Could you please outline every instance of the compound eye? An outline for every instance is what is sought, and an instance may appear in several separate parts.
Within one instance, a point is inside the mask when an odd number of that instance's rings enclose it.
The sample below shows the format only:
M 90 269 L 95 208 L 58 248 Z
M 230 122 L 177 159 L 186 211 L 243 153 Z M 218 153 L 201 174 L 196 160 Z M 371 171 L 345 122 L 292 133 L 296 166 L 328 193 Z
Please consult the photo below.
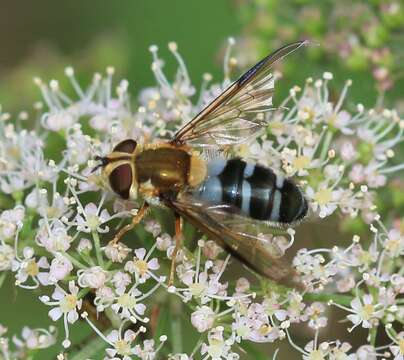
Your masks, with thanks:
M 133 153 L 136 148 L 137 144 L 136 140 L 128 139 L 117 144 L 113 149 L 113 151 L 126 153 L 131 154 Z
M 124 164 L 118 166 L 113 170 L 109 176 L 110 185 L 113 191 L 125 199 L 129 199 L 130 190 L 132 183 L 133 176 L 131 166 L 128 164 Z

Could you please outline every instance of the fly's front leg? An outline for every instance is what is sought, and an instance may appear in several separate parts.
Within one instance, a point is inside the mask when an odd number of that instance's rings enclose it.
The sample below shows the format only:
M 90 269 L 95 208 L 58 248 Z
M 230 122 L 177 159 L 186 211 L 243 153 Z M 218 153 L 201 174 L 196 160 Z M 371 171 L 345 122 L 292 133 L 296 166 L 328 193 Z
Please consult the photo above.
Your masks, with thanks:
M 144 203 L 137 213 L 132 219 L 131 223 L 126 225 L 122 228 L 119 231 L 115 236 L 114 239 L 109 242 L 109 244 L 113 245 L 120 241 L 120 240 L 125 234 L 127 232 L 134 228 L 137 224 L 139 224 L 147 212 L 149 205 L 146 203 Z
M 182 229 L 182 224 L 181 217 L 177 214 L 175 214 L 175 242 L 176 242 L 174 250 L 172 254 L 172 257 L 170 274 L 168 286 L 172 286 L 174 281 L 175 276 L 176 264 L 176 258 L 179 250 L 180 250 L 182 243 L 183 238 Z

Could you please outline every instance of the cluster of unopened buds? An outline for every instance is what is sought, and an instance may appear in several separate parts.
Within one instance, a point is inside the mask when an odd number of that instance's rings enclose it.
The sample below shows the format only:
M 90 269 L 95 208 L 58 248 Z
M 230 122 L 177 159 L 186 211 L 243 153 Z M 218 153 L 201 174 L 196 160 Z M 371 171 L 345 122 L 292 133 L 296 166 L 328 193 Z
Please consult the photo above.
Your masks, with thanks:
M 173 81 L 169 81 L 163 71 L 163 60 L 159 58 L 156 45 L 151 47 L 156 85 L 140 91 L 136 111 L 132 110 L 128 90 L 129 82 L 123 79 L 113 91 L 113 68 L 108 68 L 105 75 L 95 74 L 89 88 L 81 89 L 71 67 L 65 72 L 78 98 L 73 99 L 63 92 L 56 79 L 47 84 L 39 79 L 34 79 L 41 91 L 47 111 L 39 116 L 34 130 L 26 129 L 24 115 L 12 121 L 7 113 L 0 114 L 0 188 L 4 196 L 0 218 L 0 283 L 8 276 L 14 276 L 16 286 L 28 289 L 46 289 L 39 299 L 49 310 L 49 317 L 64 324 L 63 348 L 57 359 L 68 358 L 66 354 L 71 349 L 70 328 L 79 320 L 85 321 L 104 343 L 106 359 L 152 359 L 160 357 L 175 359 L 239 359 L 247 342 L 270 343 L 288 342 L 305 359 L 375 359 L 380 357 L 403 359 L 404 279 L 402 268 L 404 249 L 403 223 L 385 228 L 374 204 L 375 190 L 386 185 L 394 174 L 404 168 L 403 164 L 391 165 L 396 145 L 404 140 L 404 122 L 394 110 L 366 109 L 360 104 L 351 113 L 343 106 L 351 81 L 347 82 L 336 103 L 330 101 L 327 85 L 333 75 L 326 72 L 321 80 L 308 79 L 302 89 L 296 85 L 277 110 L 267 114 L 268 127 L 261 137 L 234 149 L 238 156 L 264 164 L 285 175 L 295 177 L 308 199 L 311 213 L 307 222 L 321 221 L 335 213 L 353 217 L 362 216 L 369 234 L 354 235 L 348 247 L 326 238 L 324 242 L 333 246 L 299 250 L 291 263 L 303 284 L 303 290 L 285 288 L 244 269 L 245 275 L 235 279 L 227 275 L 237 263 L 214 242 L 204 236 L 194 243 L 192 234 L 185 232 L 185 245 L 177 255 L 176 281 L 168 287 L 167 277 L 175 243 L 172 235 L 159 215 L 153 213 L 121 242 L 110 242 L 114 233 L 136 213 L 138 204 L 117 199 L 105 188 L 105 179 L 93 172 L 95 155 L 107 153 L 120 139 L 133 138 L 140 142 L 151 142 L 170 137 L 178 126 L 190 119 L 230 83 L 231 60 L 229 49 L 225 57 L 225 79 L 219 84 L 210 84 L 212 76 L 205 74 L 197 102 L 191 101 L 196 92 L 174 42 L 168 47 L 178 61 L 178 69 Z M 53 345 L 57 339 L 54 330 L 23 329 L 23 340 L 15 338 L 13 350 L 0 329 L 0 354 L 4 359 L 25 358 L 28 351 Z M 334 338 L 320 343 L 320 329 L 327 328 L 329 313 L 336 307 L 342 309 L 347 331 L 351 332 L 360 326 L 368 331 L 368 341 L 355 351 L 349 343 Z M 283 251 L 299 241 L 299 228 L 271 237 Z M 180 341 L 185 313 L 199 337 L 191 348 Z M 312 340 L 305 345 L 295 342 L 294 328 L 298 323 L 307 326 Z M 379 332 L 384 332 L 390 342 L 379 346 L 375 340 Z M 166 327 L 159 329 L 162 319 L 167 319 L 176 333 Z M 110 324 L 107 330 L 98 323 L 103 320 Z

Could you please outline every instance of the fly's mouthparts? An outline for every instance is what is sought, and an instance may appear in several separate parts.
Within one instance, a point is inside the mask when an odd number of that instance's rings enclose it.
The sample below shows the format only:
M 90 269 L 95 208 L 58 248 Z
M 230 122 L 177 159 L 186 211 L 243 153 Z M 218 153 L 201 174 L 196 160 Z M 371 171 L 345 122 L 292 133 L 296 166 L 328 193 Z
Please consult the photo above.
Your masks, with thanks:
M 109 163 L 109 159 L 107 157 L 95 156 L 95 158 L 93 158 L 97 161 L 100 161 L 101 163 L 95 166 L 91 171 L 91 173 L 93 173 L 99 169 L 99 168 L 104 167 Z

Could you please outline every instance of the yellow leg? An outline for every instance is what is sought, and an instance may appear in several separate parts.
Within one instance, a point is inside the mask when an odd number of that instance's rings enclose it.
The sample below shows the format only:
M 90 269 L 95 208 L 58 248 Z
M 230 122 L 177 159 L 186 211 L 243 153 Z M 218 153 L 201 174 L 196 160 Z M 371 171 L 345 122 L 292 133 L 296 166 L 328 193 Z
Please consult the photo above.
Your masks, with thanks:
M 176 263 L 176 259 L 178 252 L 181 247 L 182 241 L 182 227 L 181 220 L 180 216 L 176 214 L 175 217 L 175 240 L 176 244 L 173 252 L 172 255 L 171 267 L 169 281 L 168 286 L 172 286 L 174 282 L 175 277 Z
M 128 224 L 119 230 L 119 232 L 115 235 L 114 239 L 109 242 L 109 244 L 113 245 L 120 241 L 121 237 L 122 237 L 126 234 L 125 233 L 132 229 L 138 224 L 139 224 L 142 219 L 145 215 L 149 207 L 149 206 L 146 202 L 139 210 L 136 215 L 132 218 L 132 223 Z

